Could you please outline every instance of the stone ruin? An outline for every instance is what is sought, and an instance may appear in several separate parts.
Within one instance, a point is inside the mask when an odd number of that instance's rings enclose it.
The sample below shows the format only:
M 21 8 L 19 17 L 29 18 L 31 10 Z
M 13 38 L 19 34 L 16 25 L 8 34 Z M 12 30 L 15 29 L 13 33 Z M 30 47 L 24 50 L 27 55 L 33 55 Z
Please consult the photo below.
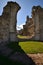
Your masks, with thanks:
M 23 35 L 26 36 L 24 35 L 28 36 L 31 36 L 31 38 L 34 34 L 34 24 L 32 18 L 28 18 L 30 17 L 28 15 L 26 18 L 26 23 L 27 24 L 23 25 Z
M 43 41 L 43 8 L 40 6 L 33 6 L 32 9 L 32 18 L 29 18 L 29 16 L 26 17 L 26 23 L 27 24 L 23 25 L 23 29 L 21 30 L 20 31 L 21 35 L 28 36 L 29 36 L 29 39 L 34 40 L 36 40 Z M 21 31 L 22 31 L 22 32 L 21 33 Z
M 2 42 L 9 41 L 17 41 L 18 40 L 16 30 L 17 18 L 17 13 L 20 9 L 19 3 L 18 5 L 16 2 L 11 2 L 13 1 L 9 2 L 8 2 L 6 6 L 3 8 L 3 12 L 1 16 L 0 17 L 0 42 L 4 41 Z
M 19 4 L 17 4 L 16 2 L 13 2 L 12 1 L 7 3 L 7 5 L 3 8 L 3 12 L 2 15 L 0 16 L 0 42 L 5 42 L 5 41 L 18 41 L 18 38 L 17 38 L 16 24 L 17 24 L 17 12 L 20 10 L 21 7 L 19 6 Z M 30 34 L 31 35 L 33 34 L 33 36 L 31 37 L 33 40 L 40 40 L 43 41 L 43 8 L 39 6 L 34 6 L 32 7 L 32 18 L 30 18 L 27 16 L 26 24 L 23 27 L 24 29 L 22 30 L 22 33 L 23 35 L 27 35 L 27 36 Z M 32 25 L 29 25 L 32 24 Z M 33 22 L 31 23 L 31 22 Z M 31 34 L 30 33 L 31 33 Z
M 34 36 L 34 40 L 38 40 L 43 41 L 43 8 L 40 6 L 33 6 L 32 11 L 32 19 L 34 23 L 34 29 L 35 35 Z

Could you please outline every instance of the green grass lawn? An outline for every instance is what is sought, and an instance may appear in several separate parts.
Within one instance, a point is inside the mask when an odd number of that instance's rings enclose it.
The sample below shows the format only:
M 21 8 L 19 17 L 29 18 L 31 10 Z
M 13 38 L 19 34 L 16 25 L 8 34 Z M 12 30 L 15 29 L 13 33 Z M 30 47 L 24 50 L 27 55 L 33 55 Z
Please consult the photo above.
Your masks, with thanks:
M 36 42 L 32 41 L 28 41 L 26 42 L 19 42 L 19 44 L 23 50 L 27 53 L 43 53 L 43 42 Z
M 30 38 L 30 36 L 26 36 L 18 35 L 17 37 L 21 39 L 26 39 Z
M 28 38 L 28 36 L 26 36 L 18 35 L 18 38 Z
M 18 51 L 19 50 L 20 52 L 20 48 L 21 46 L 21 48 L 24 52 L 28 54 L 29 53 L 43 53 L 43 42 L 30 41 L 26 41 L 28 42 L 20 42 L 16 44 L 17 43 L 12 43 L 8 44 L 8 46 L 16 51 Z M 19 45 L 20 47 L 18 47 Z
M 43 53 L 43 42 L 38 42 L 32 41 L 28 41 L 26 42 L 14 42 L 16 43 L 13 42 L 8 44 L 7 46 L 13 49 L 14 50 L 13 53 L 16 51 L 22 52 L 22 50 L 26 53 L 26 54 L 31 53 Z M 16 61 L 14 62 L 9 59 L 7 58 L 9 57 L 5 57 L 2 55 L 0 55 L 0 65 L 24 65 L 21 63 Z M 23 49 L 21 50 L 19 49 Z
M 31 37 L 35 35 L 29 36 L 30 35 L 25 36 L 21 35 L 17 35 L 18 38 L 23 39 L 28 39 L 33 38 Z

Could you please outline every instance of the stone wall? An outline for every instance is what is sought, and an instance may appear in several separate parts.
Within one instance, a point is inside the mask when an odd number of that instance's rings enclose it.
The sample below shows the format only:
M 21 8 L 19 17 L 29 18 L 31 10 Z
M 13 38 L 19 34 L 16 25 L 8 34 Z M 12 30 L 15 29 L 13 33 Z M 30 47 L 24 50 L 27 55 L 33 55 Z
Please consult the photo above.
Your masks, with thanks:
M 9 40 L 10 41 L 17 41 L 18 40 L 17 37 L 17 33 L 16 32 L 18 31 L 16 31 L 17 17 L 17 12 L 19 11 L 20 7 L 16 2 L 11 2 L 13 1 L 7 3 L 7 4 L 3 9 L 2 15 L 0 17 L 0 42 L 4 41 L 4 42 Z M 43 8 L 39 6 L 33 6 L 32 9 L 32 18 L 29 18 L 29 16 L 26 17 L 26 23 L 27 24 L 23 25 L 22 35 L 34 37 L 33 39 L 35 40 L 39 40 L 43 41 Z
M 0 42 L 3 41 L 3 42 L 8 41 L 17 41 L 16 30 L 17 17 L 17 13 L 20 8 L 20 6 L 15 2 L 11 2 L 13 1 L 7 3 L 7 4 L 3 9 L 2 15 L 0 17 Z
M 23 25 L 23 28 L 22 35 L 29 36 L 30 36 L 34 39 L 32 40 L 38 40 L 43 41 L 43 8 L 40 6 L 33 6 L 32 9 L 32 18 L 29 18 L 29 16 L 26 17 L 26 23 L 27 24 Z
M 33 36 L 34 34 L 34 22 L 33 22 L 31 17 L 30 19 L 28 15 L 26 18 L 26 23 L 27 24 L 23 25 L 23 35 L 28 36 Z
M 40 40 L 43 41 L 43 8 L 42 8 L 39 6 L 33 6 L 32 11 L 32 18 L 34 23 L 35 29 L 34 27 L 35 33 L 34 39 L 36 40 Z
M 39 18 L 40 28 L 40 40 L 43 41 L 43 9 L 41 9 Z

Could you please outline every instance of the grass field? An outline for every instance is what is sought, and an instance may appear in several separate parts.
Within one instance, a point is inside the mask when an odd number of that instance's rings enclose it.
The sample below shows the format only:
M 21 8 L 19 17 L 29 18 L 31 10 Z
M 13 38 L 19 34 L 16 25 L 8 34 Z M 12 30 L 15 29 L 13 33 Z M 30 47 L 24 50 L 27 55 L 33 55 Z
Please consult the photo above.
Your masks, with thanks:
M 18 35 L 18 38 L 25 39 L 31 38 L 31 36 L 26 36 Z
M 26 54 L 31 53 L 43 53 L 43 42 L 38 42 L 32 41 L 29 41 L 25 42 L 14 42 L 16 43 L 12 42 L 14 43 L 9 43 L 8 46 L 9 47 L 13 49 L 14 50 L 13 53 L 16 51 L 18 51 L 23 52 L 19 49 L 22 49 Z M 24 65 L 21 63 L 16 61 L 14 62 L 9 59 L 7 58 L 9 57 L 5 57 L 2 55 L 0 55 L 0 65 Z
M 19 42 L 19 44 L 23 50 L 27 53 L 43 53 L 43 42 L 36 42 L 32 41 L 28 41 L 26 42 Z
M 18 38 L 28 38 L 28 36 L 26 36 L 18 35 Z
M 19 42 L 17 47 L 17 44 L 16 43 L 12 43 L 8 44 L 9 47 L 15 50 L 16 48 L 16 50 L 20 50 L 20 48 L 18 48 L 19 45 L 21 47 L 21 50 L 22 48 L 24 52 L 28 54 L 29 53 L 43 53 L 43 42 L 38 42 L 32 41 L 28 41 L 26 42 Z

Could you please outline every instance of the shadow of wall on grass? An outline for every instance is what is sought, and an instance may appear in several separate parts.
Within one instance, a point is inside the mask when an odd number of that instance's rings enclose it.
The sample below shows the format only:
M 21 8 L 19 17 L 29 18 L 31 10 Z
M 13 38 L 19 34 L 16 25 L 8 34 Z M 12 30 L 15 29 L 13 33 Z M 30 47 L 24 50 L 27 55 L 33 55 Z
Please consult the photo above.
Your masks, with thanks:
M 22 65 L 35 65 L 35 63 L 32 59 L 31 57 L 27 56 L 27 55 L 24 51 L 19 45 L 19 42 L 10 42 L 8 45 L 9 48 L 13 49 L 13 51 L 11 55 L 13 56 L 11 57 L 13 61 L 16 61 L 22 63 Z

